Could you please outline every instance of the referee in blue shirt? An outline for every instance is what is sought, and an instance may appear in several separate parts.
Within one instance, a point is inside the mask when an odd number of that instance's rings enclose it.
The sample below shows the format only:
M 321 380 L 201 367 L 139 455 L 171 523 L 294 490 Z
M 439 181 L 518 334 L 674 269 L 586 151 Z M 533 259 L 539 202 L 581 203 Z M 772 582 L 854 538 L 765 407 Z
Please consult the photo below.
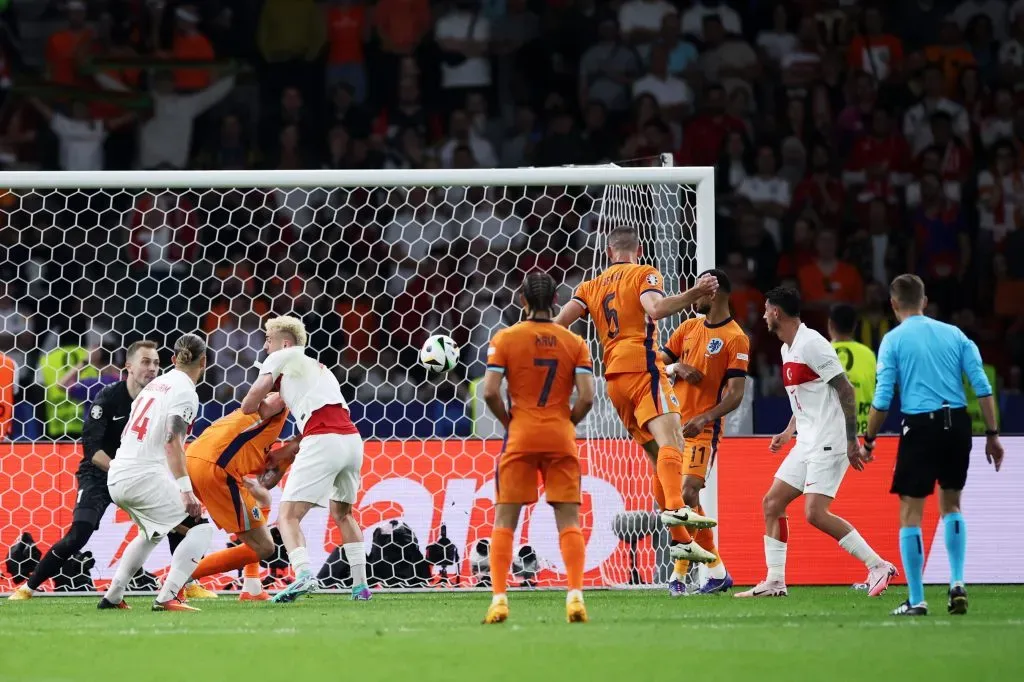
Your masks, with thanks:
M 944 524 L 944 537 L 951 568 L 948 610 L 953 615 L 967 612 L 967 597 L 963 577 L 966 548 L 966 528 L 960 509 L 961 492 L 966 480 L 972 444 L 972 426 L 967 411 L 962 375 L 967 376 L 979 399 L 986 426 L 986 457 L 999 471 L 1004 451 L 999 440 L 992 389 L 984 372 L 978 347 L 957 327 L 927 318 L 922 312 L 927 304 L 923 280 L 914 274 L 896 276 L 890 287 L 891 304 L 900 325 L 884 336 L 878 352 L 877 383 L 864 441 L 864 457 L 870 461 L 870 452 L 887 413 L 897 384 L 900 390 L 902 426 L 891 492 L 900 495 L 900 549 L 910 595 L 892 614 L 911 616 L 928 615 L 923 586 L 924 555 L 921 523 L 925 501 L 939 482 L 939 506 Z

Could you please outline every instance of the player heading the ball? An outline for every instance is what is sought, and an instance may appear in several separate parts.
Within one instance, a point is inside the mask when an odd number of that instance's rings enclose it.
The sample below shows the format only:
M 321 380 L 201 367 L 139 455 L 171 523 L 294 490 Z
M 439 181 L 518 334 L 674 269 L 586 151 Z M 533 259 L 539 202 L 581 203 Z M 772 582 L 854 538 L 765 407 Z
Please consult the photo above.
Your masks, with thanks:
M 639 264 L 642 250 L 638 234 L 634 227 L 621 226 L 612 230 L 607 240 L 607 253 L 612 265 L 597 277 L 581 284 L 573 297 L 558 314 L 555 322 L 566 327 L 588 314 L 593 321 L 603 348 L 604 371 L 608 395 L 627 431 L 646 451 L 655 468 L 652 483 L 653 493 L 662 511 L 661 520 L 670 529 L 673 545 L 671 550 L 673 558 L 712 563 L 717 555 L 700 547 L 685 528 L 713 528 L 717 522 L 686 506 L 683 497 L 683 436 L 678 402 L 664 373 L 664 365 L 658 354 L 659 346 L 656 321 L 680 313 L 703 297 L 714 294 L 719 287 L 715 276 L 701 276 L 694 287 L 681 294 L 666 297 L 662 274 L 652 266 Z
M 242 411 L 246 414 L 256 414 L 270 393 L 275 389 L 294 417 L 301 436 L 299 448 L 283 491 L 278 517 L 278 524 L 296 579 L 272 599 L 278 603 L 290 602 L 317 589 L 318 581 L 311 569 L 304 535 L 299 524 L 313 506 L 328 507 L 341 532 L 344 554 L 351 568 L 353 599 L 363 601 L 372 598 L 366 582 L 366 556 L 362 532 L 351 514 L 361 484 L 360 473 L 363 457 L 363 441 L 351 419 L 337 379 L 329 369 L 305 353 L 307 333 L 302 321 L 289 315 L 268 320 L 264 349 L 269 355 L 260 367 L 260 375 L 243 400 Z
M 527 319 L 496 334 L 489 348 L 483 395 L 489 409 L 507 430 L 506 443 L 499 458 L 495 483 L 497 502 L 490 554 L 493 598 L 483 623 L 500 623 L 508 618 L 507 581 L 513 558 L 513 541 L 522 505 L 538 502 L 537 478 L 539 473 L 545 487 L 546 500 L 553 508 L 568 585 L 566 606 L 568 623 L 588 621 L 582 593 L 586 546 L 578 523 L 581 498 L 581 470 L 577 452 L 575 427 L 591 409 L 594 399 L 593 365 L 587 345 L 581 337 L 552 322 L 556 285 L 550 274 L 533 271 L 526 276 L 519 297 Z M 507 381 L 511 412 L 505 408 L 500 389 L 503 378 Z M 574 388 L 578 394 L 575 403 L 570 402 Z
M 102 609 L 125 608 L 123 596 L 128 584 L 163 537 L 174 530 L 185 535 L 173 555 L 169 571 L 153 606 L 154 611 L 199 611 L 180 600 L 178 595 L 212 541 L 213 527 L 201 518 L 202 506 L 194 494 L 186 466 L 184 439 L 198 412 L 196 385 L 205 371 L 207 346 L 204 340 L 195 334 L 185 334 L 174 344 L 174 369 L 150 382 L 135 398 L 115 457 L 110 465 L 107 482 L 111 500 L 129 514 L 140 532 L 126 547 L 109 588 L 98 606 Z

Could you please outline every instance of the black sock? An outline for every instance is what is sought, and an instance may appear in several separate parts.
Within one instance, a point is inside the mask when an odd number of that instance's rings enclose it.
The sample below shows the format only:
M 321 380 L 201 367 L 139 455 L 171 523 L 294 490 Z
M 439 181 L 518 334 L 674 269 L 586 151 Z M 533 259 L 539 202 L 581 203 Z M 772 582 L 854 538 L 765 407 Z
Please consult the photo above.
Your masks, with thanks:
M 65 562 L 75 553 L 81 550 L 85 545 L 95 529 L 93 525 L 87 522 L 75 521 L 65 536 L 51 547 L 43 557 L 25 585 L 35 591 L 45 581 L 54 577 L 60 572 Z
M 174 554 L 178 546 L 183 540 L 185 536 L 175 531 L 173 531 L 167 535 L 169 548 L 172 555 Z

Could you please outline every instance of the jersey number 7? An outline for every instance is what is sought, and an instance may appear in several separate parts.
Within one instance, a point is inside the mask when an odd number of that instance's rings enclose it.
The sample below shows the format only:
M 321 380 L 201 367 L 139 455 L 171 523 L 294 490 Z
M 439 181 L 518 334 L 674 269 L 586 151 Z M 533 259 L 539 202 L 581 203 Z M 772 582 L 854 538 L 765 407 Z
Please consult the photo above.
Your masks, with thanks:
M 540 367 L 546 367 L 547 369 L 545 380 L 537 403 L 538 408 L 546 406 L 549 396 L 558 368 L 559 363 L 557 359 L 539 359 L 534 359 L 534 365 Z

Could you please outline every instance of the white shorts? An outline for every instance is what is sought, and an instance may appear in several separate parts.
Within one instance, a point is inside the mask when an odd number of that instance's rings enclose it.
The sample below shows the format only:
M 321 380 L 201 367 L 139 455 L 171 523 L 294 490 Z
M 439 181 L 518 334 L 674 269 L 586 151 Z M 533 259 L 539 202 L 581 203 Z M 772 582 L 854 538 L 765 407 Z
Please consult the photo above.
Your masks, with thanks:
M 846 444 L 840 444 L 829 446 L 815 446 L 805 445 L 798 441 L 783 461 L 775 475 L 776 478 L 806 494 L 819 494 L 835 498 L 849 464 L 846 454 Z
M 363 456 L 363 441 L 359 434 L 320 434 L 302 438 L 294 463 L 289 471 L 281 499 L 282 502 L 306 502 L 325 507 L 331 501 L 354 504 L 360 488 Z
M 178 487 L 165 472 L 155 472 L 150 474 L 121 479 L 108 483 L 108 490 L 112 501 L 128 513 L 144 537 L 154 540 L 164 537 L 188 517 Z

